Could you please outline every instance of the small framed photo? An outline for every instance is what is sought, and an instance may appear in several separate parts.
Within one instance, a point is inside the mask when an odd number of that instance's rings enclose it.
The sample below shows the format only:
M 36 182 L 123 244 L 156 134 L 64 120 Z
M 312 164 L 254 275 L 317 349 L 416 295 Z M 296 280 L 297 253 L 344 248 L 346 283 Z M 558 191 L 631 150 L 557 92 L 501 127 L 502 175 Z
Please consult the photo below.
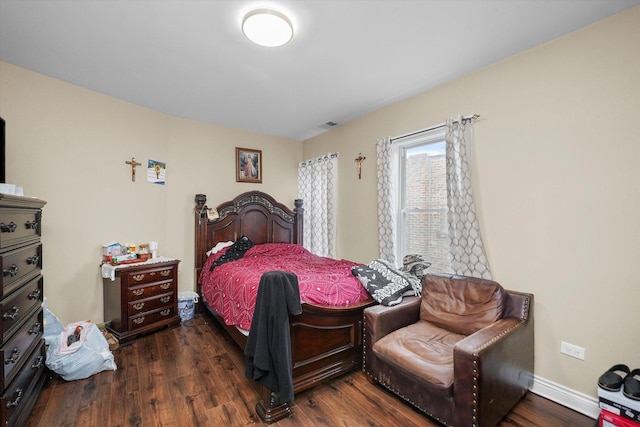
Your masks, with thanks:
M 258 150 L 236 147 L 236 182 L 262 183 L 262 151 Z

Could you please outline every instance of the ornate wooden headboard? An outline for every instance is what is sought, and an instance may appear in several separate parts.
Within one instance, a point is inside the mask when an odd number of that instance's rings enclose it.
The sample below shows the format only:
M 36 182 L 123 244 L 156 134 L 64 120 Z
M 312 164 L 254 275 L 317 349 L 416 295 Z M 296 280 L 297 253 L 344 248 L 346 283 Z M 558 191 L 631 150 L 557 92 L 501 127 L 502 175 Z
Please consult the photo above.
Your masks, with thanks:
M 199 294 L 201 289 L 198 283 L 199 274 L 207 259 L 206 253 L 218 242 L 233 241 L 244 235 L 256 244 L 269 243 L 289 243 L 302 244 L 303 238 L 303 203 L 301 199 L 295 200 L 295 208 L 292 210 L 269 195 L 259 191 L 252 191 L 241 194 L 232 200 L 218 205 L 216 209 L 218 218 L 210 220 L 208 216 L 209 209 L 206 205 L 206 194 L 196 194 L 195 219 L 195 255 L 196 285 Z

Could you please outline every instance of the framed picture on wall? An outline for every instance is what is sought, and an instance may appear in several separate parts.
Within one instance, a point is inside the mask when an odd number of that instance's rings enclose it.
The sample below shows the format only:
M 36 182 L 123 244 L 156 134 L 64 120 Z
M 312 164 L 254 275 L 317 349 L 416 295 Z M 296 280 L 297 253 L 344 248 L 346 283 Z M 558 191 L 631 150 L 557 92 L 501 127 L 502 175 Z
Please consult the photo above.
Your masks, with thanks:
M 239 182 L 262 183 L 262 151 L 253 149 L 242 148 L 236 147 L 236 181 Z

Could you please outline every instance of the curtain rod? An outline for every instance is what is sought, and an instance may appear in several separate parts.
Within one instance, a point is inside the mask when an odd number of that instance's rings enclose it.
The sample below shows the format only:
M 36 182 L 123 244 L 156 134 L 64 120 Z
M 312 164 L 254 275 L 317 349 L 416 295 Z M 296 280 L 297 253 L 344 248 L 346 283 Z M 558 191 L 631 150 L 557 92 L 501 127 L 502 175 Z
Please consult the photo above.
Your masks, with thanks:
M 304 166 L 311 165 L 311 163 L 318 161 L 327 160 L 331 159 L 336 158 L 339 156 L 339 152 L 331 152 L 333 153 L 328 153 L 323 156 L 313 157 L 315 158 L 308 159 L 299 163 L 300 166 Z
M 434 130 L 445 127 L 447 123 L 445 122 L 438 125 L 432 126 L 428 128 L 423 129 L 405 134 L 390 138 L 390 142 L 408 137 L 417 135 Z M 472 114 L 474 115 L 460 117 L 463 122 L 474 120 L 479 118 L 481 116 L 478 114 Z M 453 124 L 458 123 L 458 120 L 453 120 Z

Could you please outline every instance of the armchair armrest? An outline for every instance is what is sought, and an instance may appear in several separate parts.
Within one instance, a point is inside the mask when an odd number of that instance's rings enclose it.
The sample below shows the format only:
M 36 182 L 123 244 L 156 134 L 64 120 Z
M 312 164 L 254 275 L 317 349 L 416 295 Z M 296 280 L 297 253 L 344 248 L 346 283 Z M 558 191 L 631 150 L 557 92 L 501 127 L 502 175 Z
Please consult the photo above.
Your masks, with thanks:
M 394 306 L 388 306 L 378 305 L 366 308 L 364 312 L 365 338 L 372 345 L 381 338 L 396 330 L 416 322 L 419 320 L 420 304 L 421 301 L 419 297 L 405 297 L 402 303 Z
M 508 410 L 515 405 L 531 386 L 533 381 L 534 351 L 533 320 L 527 317 L 520 319 L 516 317 L 507 317 L 499 320 L 493 324 L 476 332 L 459 342 L 454 348 L 454 399 L 456 407 L 460 409 L 460 419 L 464 420 L 461 425 L 477 425 L 480 419 L 482 425 L 495 425 Z
M 377 305 L 366 308 L 363 313 L 364 326 L 363 365 L 363 369 L 368 375 L 372 375 L 370 369 L 375 365 L 377 360 L 374 355 L 372 349 L 373 345 L 379 340 L 390 333 L 396 330 L 416 322 L 419 320 L 421 298 L 417 297 L 405 297 L 402 303 L 394 306 L 390 306 Z

